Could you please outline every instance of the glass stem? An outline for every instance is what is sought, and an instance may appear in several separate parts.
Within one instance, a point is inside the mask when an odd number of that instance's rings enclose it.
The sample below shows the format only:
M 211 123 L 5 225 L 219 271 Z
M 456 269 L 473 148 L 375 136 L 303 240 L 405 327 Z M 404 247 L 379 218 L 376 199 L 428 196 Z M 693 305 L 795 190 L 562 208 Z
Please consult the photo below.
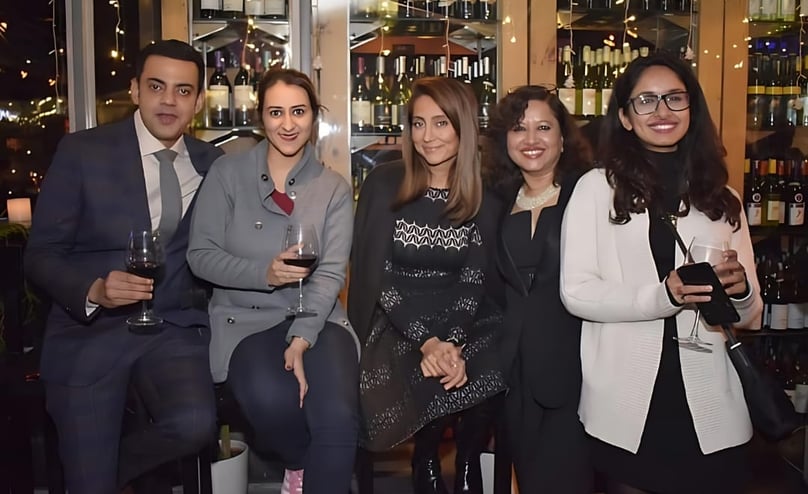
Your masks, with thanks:
M 300 278 L 299 281 L 299 309 L 302 313 L 303 309 L 303 291 L 302 286 L 303 282 L 303 278 Z
M 142 302 L 141 319 L 146 319 L 148 315 L 149 311 L 149 305 L 148 300 L 143 300 Z
M 698 339 L 698 326 L 700 311 L 701 310 L 697 309 L 695 314 L 695 318 L 693 326 L 690 333 L 690 338 L 693 339 L 693 338 Z

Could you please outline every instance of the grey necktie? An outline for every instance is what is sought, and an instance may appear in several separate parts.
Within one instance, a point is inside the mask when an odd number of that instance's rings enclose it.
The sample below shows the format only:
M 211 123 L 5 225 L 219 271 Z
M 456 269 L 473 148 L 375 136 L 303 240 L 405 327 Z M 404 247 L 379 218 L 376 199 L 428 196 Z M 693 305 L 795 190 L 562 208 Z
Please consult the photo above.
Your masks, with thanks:
M 158 228 L 164 246 L 170 241 L 178 226 L 182 216 L 182 196 L 179 181 L 173 163 L 178 153 L 170 149 L 163 149 L 153 154 L 158 158 L 160 172 L 159 174 L 161 202 L 162 208 L 161 217 Z

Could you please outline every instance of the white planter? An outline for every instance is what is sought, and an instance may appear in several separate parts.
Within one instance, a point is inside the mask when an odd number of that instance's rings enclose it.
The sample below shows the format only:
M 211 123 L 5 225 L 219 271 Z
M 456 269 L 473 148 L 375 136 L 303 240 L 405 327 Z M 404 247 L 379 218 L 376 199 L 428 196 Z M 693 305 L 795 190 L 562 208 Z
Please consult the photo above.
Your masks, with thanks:
M 216 461 L 211 466 L 212 490 L 213 494 L 246 494 L 248 487 L 248 447 L 246 443 L 238 440 L 231 440 L 231 448 L 234 450 L 241 450 L 238 454 L 228 459 Z

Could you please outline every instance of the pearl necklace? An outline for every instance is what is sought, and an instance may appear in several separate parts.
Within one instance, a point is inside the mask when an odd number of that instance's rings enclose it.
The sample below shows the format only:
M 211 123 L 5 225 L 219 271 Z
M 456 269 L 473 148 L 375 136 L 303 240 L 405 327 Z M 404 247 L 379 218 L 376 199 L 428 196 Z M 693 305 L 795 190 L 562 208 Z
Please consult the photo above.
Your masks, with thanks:
M 546 189 L 536 196 L 525 196 L 525 186 L 520 187 L 516 199 L 516 205 L 523 210 L 531 210 L 539 207 L 543 205 L 552 197 L 557 193 L 560 188 L 558 185 L 550 184 Z

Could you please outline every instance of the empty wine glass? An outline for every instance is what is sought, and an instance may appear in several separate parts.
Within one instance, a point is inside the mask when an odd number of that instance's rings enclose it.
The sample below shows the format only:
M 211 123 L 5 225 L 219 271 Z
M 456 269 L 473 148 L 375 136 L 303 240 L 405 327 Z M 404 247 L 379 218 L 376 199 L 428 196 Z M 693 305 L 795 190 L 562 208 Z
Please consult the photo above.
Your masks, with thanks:
M 287 227 L 284 247 L 285 251 L 294 248 L 295 252 L 295 257 L 283 259 L 285 264 L 307 268 L 311 269 L 316 264 L 319 253 L 318 241 L 315 229 L 312 225 L 292 224 Z M 305 307 L 303 301 L 303 277 L 299 281 L 298 305 L 287 309 L 288 315 L 296 317 L 309 317 L 317 315 L 316 311 Z
M 164 254 L 158 233 L 147 230 L 135 230 L 130 233 L 128 246 L 126 263 L 127 271 L 140 277 L 155 279 L 159 277 L 164 261 Z M 126 321 L 133 332 L 144 332 L 144 330 L 162 323 L 164 321 L 159 317 L 155 316 L 150 307 L 149 300 L 142 300 L 141 310 L 138 315 L 129 317 Z
M 729 244 L 726 240 L 713 238 L 699 237 L 693 237 L 689 245 L 685 255 L 686 263 L 692 263 L 707 262 L 713 267 L 724 261 L 724 252 L 729 249 Z M 702 352 L 712 352 L 708 347 L 713 344 L 699 338 L 699 327 L 700 311 L 697 306 L 695 313 L 695 318 L 689 336 L 685 337 L 673 336 L 679 343 L 680 347 Z

